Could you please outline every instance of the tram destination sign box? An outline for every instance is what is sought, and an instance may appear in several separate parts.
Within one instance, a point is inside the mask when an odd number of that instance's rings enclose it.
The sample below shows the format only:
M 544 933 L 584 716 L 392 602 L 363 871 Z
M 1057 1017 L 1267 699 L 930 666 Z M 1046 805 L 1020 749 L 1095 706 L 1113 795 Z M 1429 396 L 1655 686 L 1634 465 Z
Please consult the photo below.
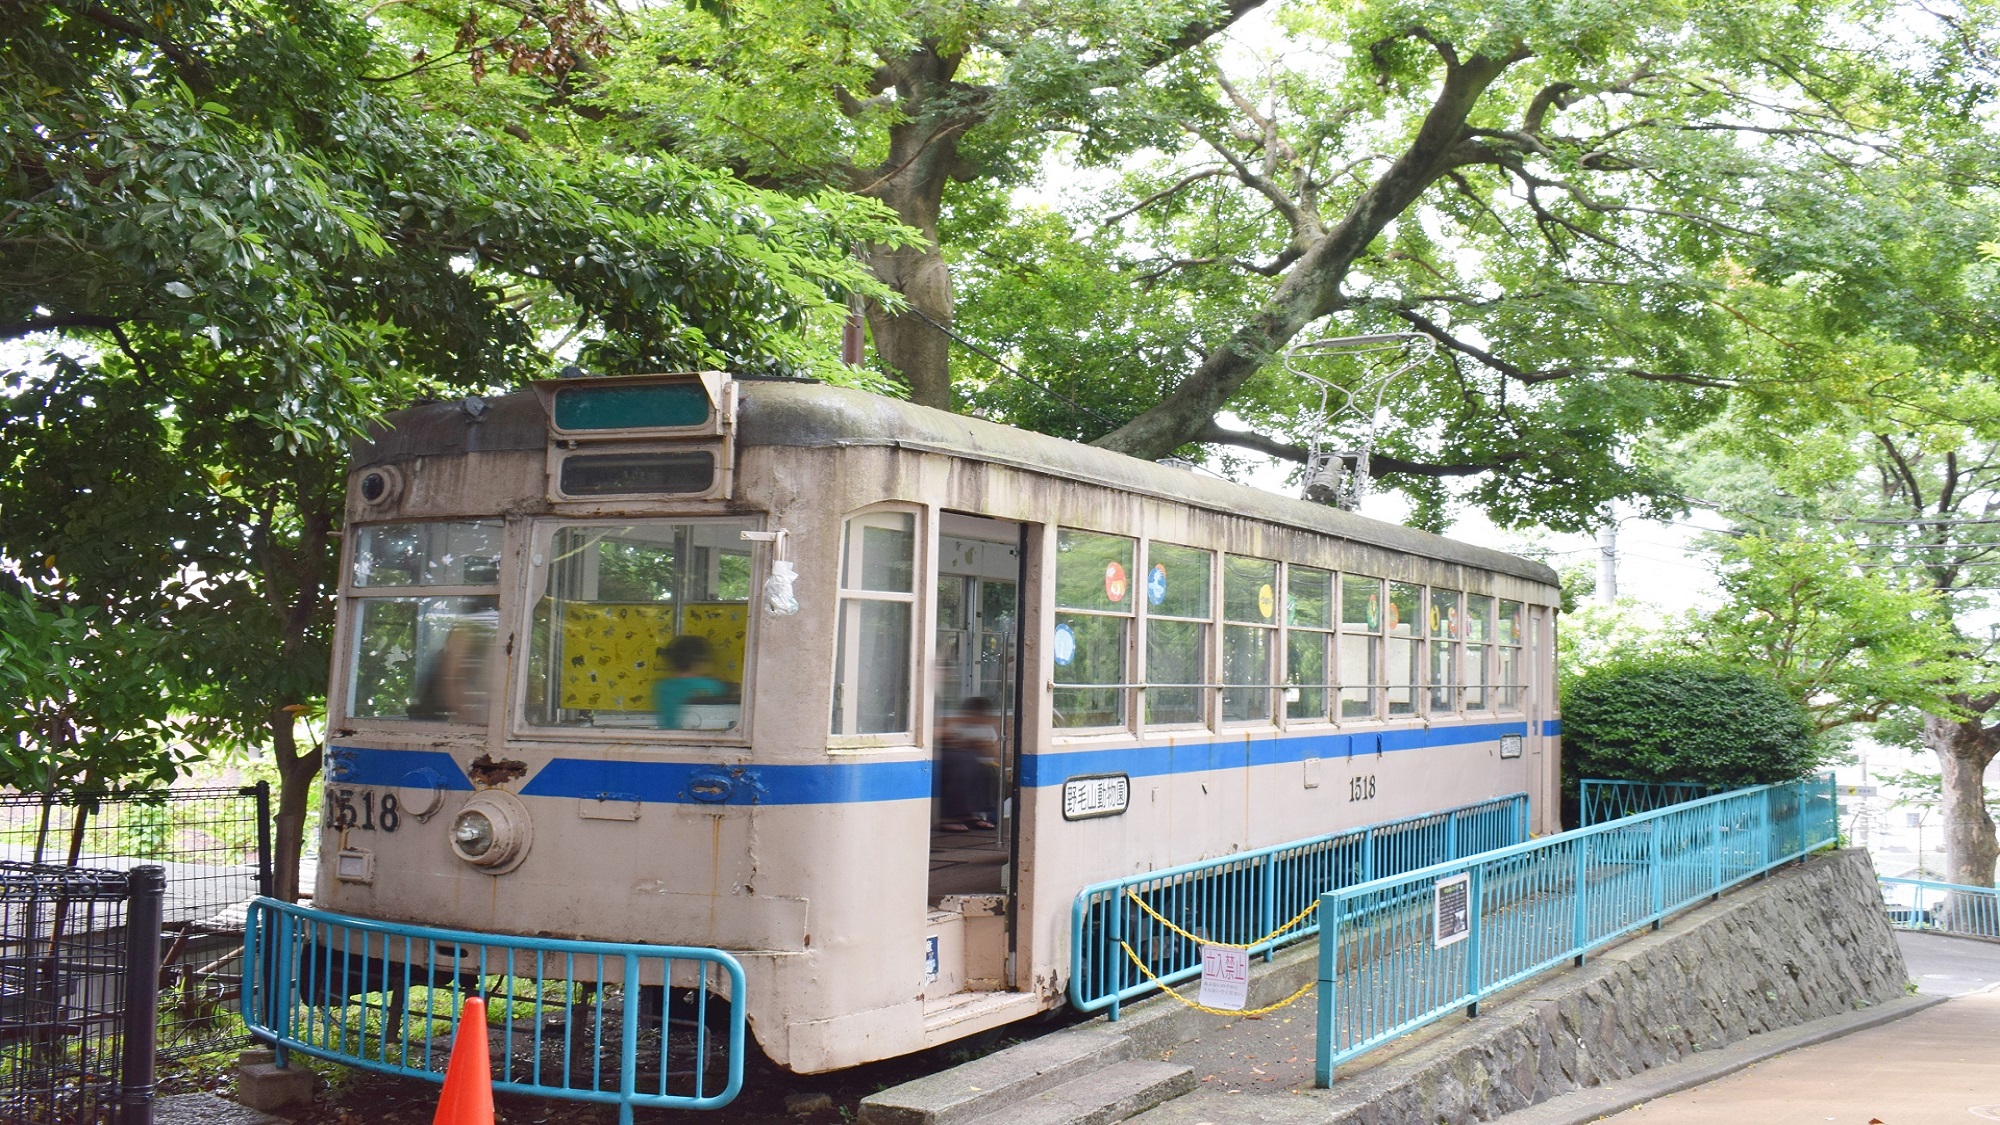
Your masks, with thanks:
M 1128 809 L 1130 788 L 1128 774 L 1119 773 L 1073 777 L 1063 782 L 1063 818 L 1070 821 L 1120 815 Z

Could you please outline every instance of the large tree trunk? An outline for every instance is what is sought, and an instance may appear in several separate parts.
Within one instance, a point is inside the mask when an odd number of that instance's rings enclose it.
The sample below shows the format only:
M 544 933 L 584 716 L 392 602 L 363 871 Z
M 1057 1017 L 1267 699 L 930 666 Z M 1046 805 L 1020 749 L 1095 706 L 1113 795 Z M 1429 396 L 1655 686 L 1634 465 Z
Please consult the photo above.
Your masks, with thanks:
M 1925 715 L 1922 741 L 1937 755 L 1941 767 L 1946 855 L 1946 882 L 1987 888 L 1994 885 L 1996 858 L 2000 858 L 2000 840 L 1996 840 L 1995 824 L 1986 807 L 1984 779 L 1987 767 L 2000 749 L 2000 726 L 1985 727 L 1978 716 L 1962 721 Z
M 986 118 L 986 93 L 952 81 L 963 55 L 927 42 L 880 68 L 876 80 L 881 89 L 894 87 L 906 119 L 889 129 L 889 154 L 879 165 L 851 171 L 854 192 L 883 201 L 905 225 L 923 233 L 923 244 L 899 248 L 869 246 L 863 256 L 878 278 L 905 297 L 908 309 L 894 314 L 871 301 L 866 313 L 876 351 L 884 365 L 908 387 L 913 402 L 940 409 L 951 409 L 949 353 L 953 306 L 951 279 L 937 236 L 943 191 L 950 178 L 968 179 L 977 171 L 960 157 L 959 138 Z
M 871 301 L 865 312 L 876 352 L 885 367 L 909 388 L 911 402 L 947 411 L 952 407 L 949 372 L 949 337 L 944 329 L 952 325 L 953 309 L 950 274 L 937 243 L 934 220 L 929 230 L 912 221 L 900 207 L 897 212 L 905 223 L 925 231 L 928 241 L 922 246 L 895 248 L 871 246 L 863 256 L 877 277 L 903 294 L 909 307 L 894 313 Z
M 322 755 L 317 746 L 302 755 L 298 752 L 295 730 L 296 713 L 289 707 L 276 709 L 271 718 L 274 758 L 281 777 L 273 833 L 274 896 L 286 902 L 297 902 L 300 892 L 300 869 L 305 824 L 311 787 L 317 781 Z

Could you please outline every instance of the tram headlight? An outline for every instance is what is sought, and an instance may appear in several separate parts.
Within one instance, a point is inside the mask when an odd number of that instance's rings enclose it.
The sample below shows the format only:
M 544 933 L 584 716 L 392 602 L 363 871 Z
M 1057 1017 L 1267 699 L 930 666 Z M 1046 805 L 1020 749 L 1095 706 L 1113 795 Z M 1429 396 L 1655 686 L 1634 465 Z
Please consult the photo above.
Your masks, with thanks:
M 532 827 L 526 808 L 518 798 L 504 791 L 488 790 L 474 796 L 452 821 L 448 835 L 451 849 L 461 860 L 495 876 L 518 867 L 532 843 Z
M 495 831 L 491 818 L 476 810 L 468 810 L 460 814 L 454 823 L 452 831 L 453 847 L 461 856 L 475 862 L 490 850 L 494 842 Z

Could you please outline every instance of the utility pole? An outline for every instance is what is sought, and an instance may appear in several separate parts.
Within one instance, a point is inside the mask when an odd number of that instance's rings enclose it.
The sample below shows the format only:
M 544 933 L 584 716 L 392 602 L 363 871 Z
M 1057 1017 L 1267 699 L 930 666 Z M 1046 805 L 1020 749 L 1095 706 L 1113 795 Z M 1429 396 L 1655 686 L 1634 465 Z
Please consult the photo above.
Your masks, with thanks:
M 1597 591 L 1598 600 L 1603 604 L 1610 605 L 1617 600 L 1617 525 L 1615 521 L 1608 524 L 1600 530 L 1598 538 L 1600 556 L 1598 568 Z

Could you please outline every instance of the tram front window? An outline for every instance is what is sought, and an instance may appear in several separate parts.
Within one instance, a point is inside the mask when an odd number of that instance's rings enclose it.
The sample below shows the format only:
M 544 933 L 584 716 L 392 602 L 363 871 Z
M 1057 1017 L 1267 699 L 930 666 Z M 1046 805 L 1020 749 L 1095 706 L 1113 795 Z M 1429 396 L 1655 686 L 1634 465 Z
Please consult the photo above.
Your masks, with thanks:
M 542 593 L 534 606 L 528 662 L 526 718 L 530 725 L 729 730 L 740 725 L 741 685 L 747 654 L 751 560 L 742 522 L 639 521 L 563 525 L 555 528 L 538 563 Z
M 498 565 L 502 527 L 497 520 L 364 525 L 357 527 L 348 585 L 353 638 L 348 667 L 347 713 L 351 718 L 483 724 L 487 721 L 490 683 L 499 663 L 493 650 L 497 626 Z

